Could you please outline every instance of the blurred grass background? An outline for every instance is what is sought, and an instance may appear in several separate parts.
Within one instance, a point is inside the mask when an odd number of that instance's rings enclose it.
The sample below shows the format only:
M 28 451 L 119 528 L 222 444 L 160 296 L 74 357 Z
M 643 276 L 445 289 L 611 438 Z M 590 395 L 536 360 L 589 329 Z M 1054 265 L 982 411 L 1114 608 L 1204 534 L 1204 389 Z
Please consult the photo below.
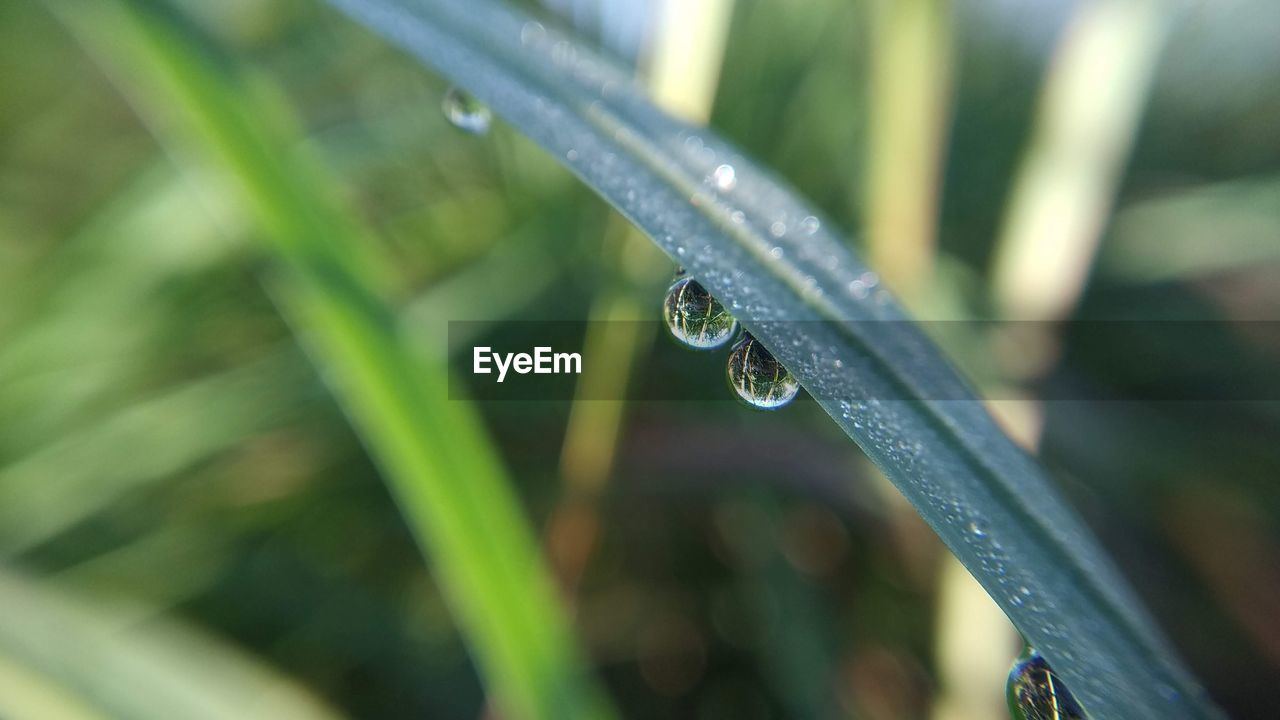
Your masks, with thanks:
M 380 479 L 378 454 L 321 360 L 313 365 L 278 309 L 283 266 L 265 242 L 273 232 L 199 140 L 175 143 L 156 122 L 174 110 L 171 99 L 82 46 L 41 2 L 0 4 L 0 717 L 476 717 L 487 711 L 485 694 L 439 560 L 418 554 L 416 517 Z M 1016 655 L 1015 639 L 998 624 L 949 653 L 938 652 L 952 625 L 944 551 L 833 424 L 808 401 L 771 415 L 726 403 L 632 403 L 622 408 L 616 446 L 588 528 L 567 514 L 563 457 L 570 403 L 454 404 L 443 413 L 478 413 L 490 442 L 480 465 L 502 468 L 555 569 L 592 547 L 565 597 L 579 643 L 624 716 L 921 718 L 939 715 L 953 677 L 946 663 Z M 311 161 L 357 236 L 360 274 L 394 316 L 400 342 L 426 358 L 443 356 L 448 320 L 584 319 L 597 299 L 624 283 L 657 310 L 666 277 L 625 272 L 614 214 L 551 160 L 500 122 L 483 138 L 457 132 L 438 111 L 445 85 L 322 4 L 309 0 L 210 2 L 142 3 L 163 20 L 168 43 L 253 88 L 238 110 L 265 127 L 289 117 L 274 162 Z M 865 251 L 892 254 L 896 195 L 868 184 L 938 180 L 936 225 L 917 226 L 901 287 L 924 318 L 999 317 L 1018 312 L 999 292 L 1000 250 L 1017 231 L 1008 210 L 1037 148 L 1058 137 L 1041 92 L 1045 77 L 1069 65 L 1054 48 L 1091 5 L 987 0 L 955 7 L 919 1 L 942 15 L 889 14 L 877 3 L 736 1 L 709 124 L 768 164 L 849 230 L 868 226 L 891 239 Z M 1235 717 L 1271 718 L 1280 666 L 1280 425 L 1276 403 L 1027 402 L 1031 439 L 1219 702 Z M 1096 222 L 1097 248 L 1066 312 L 1074 317 L 1277 320 L 1280 297 L 1280 10 L 1263 1 L 1200 5 L 1173 16 L 1130 141 Z M 1164 383 L 1193 383 L 1214 357 L 1256 357 L 1259 387 L 1274 380 L 1280 349 L 1253 342 L 1244 323 L 1218 347 L 1100 347 L 1059 337 L 1041 367 L 1029 362 L 1026 342 L 1004 338 L 940 338 L 981 385 L 1023 388 L 1030 399 L 1045 382 L 1123 390 L 1151 366 L 1171 369 Z M 539 10 L 548 24 L 576 25 L 643 69 L 658 21 L 617 4 L 560 3 Z M 946 117 L 918 129 L 937 149 L 893 163 L 894 124 L 867 109 L 886 94 L 906 110 L 923 107 Z M 662 339 L 634 358 L 635 382 L 697 387 L 720 377 L 672 371 Z M 916 80 L 899 96 L 884 63 L 906 47 Z M 1084 87 L 1107 87 L 1115 61 L 1083 69 Z M 528 598 L 518 592 L 485 601 L 519 616 Z M 942 33 L 945 52 L 909 53 L 910 43 Z M 264 191 L 295 199 L 302 190 L 279 178 Z M 998 678 L 969 689 L 998 704 Z M 907 205 L 932 213 L 927 194 Z

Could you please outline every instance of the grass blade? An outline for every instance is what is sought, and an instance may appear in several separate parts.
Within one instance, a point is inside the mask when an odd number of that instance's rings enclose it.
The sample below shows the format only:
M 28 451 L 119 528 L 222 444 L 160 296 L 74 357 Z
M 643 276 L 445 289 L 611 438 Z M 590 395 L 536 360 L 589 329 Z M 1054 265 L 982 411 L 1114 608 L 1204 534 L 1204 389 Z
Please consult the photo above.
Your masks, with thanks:
M 181 623 L 153 619 L 141 627 L 130 624 L 136 615 L 127 608 L 104 608 L 100 599 L 91 603 L 0 567 L 0 716 L 17 720 L 56 720 L 112 718 L 119 720 L 226 720 L 253 717 L 299 720 L 336 720 L 342 716 L 292 682 L 230 646 Z
M 657 110 L 625 73 L 507 7 L 487 0 L 330 0 L 336 6 L 461 84 L 558 158 L 641 228 L 733 310 L 741 322 L 800 378 L 808 391 L 894 482 L 1021 630 L 1047 657 L 1097 719 L 1218 717 L 1193 678 L 1185 671 L 1099 545 L 1032 459 L 1015 446 L 998 428 L 951 366 L 883 291 L 866 292 L 865 268 L 813 211 L 764 170 L 707 131 L 680 123 Z M 706 180 L 719 164 L 732 164 L 738 181 L 731 191 L 719 192 Z
M 482 673 L 503 712 L 517 718 L 606 717 L 610 712 L 589 680 L 533 537 L 492 445 L 468 402 L 448 400 L 444 357 L 415 357 L 379 289 L 379 263 L 358 224 L 340 208 L 323 167 L 294 154 L 287 120 L 263 89 L 200 57 L 178 28 L 158 14 L 126 2 L 50 3 L 69 27 L 109 66 L 142 114 L 160 134 L 214 162 L 235 180 L 243 201 L 263 230 L 263 237 L 284 272 L 277 287 L 282 307 L 323 371 L 388 482 L 410 526 L 426 551 Z

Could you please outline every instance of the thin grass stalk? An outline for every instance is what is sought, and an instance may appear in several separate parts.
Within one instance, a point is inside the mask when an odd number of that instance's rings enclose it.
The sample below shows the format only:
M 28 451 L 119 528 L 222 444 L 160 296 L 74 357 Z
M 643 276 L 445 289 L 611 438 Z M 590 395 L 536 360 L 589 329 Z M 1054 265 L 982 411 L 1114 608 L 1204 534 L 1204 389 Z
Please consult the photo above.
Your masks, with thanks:
M 179 30 L 148 10 L 120 2 L 49 3 L 62 20 L 103 64 L 156 132 L 173 145 L 191 149 L 233 177 L 247 209 L 257 219 L 265 245 L 280 272 L 271 285 L 288 320 L 334 392 L 382 473 L 429 561 L 489 689 L 502 713 L 517 718 L 610 717 L 613 711 L 590 678 L 529 526 L 495 450 L 470 403 L 449 398 L 446 360 L 439 356 L 415 357 L 381 293 L 366 234 L 338 202 L 323 165 L 279 149 L 295 147 L 284 112 L 263 85 L 196 55 Z

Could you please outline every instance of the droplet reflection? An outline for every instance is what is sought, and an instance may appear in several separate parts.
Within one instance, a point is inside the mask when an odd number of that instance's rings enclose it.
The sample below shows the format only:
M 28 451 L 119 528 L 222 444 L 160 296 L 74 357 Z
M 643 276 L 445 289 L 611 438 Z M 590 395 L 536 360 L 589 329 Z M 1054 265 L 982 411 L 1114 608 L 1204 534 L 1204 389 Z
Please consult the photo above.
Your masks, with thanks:
M 663 303 L 663 318 L 673 337 L 690 348 L 704 350 L 722 346 L 731 339 L 737 328 L 737 320 L 703 286 L 680 269 L 676 279 L 670 287 Z
M 488 131 L 491 123 L 491 113 L 487 107 L 457 87 L 450 87 L 444 97 L 442 104 L 443 112 L 450 123 L 456 127 L 471 134 L 482 135 Z
M 800 386 L 798 380 L 766 349 L 750 334 L 744 333 L 742 338 L 735 344 L 728 359 L 727 374 L 729 383 L 739 398 L 751 406 L 762 409 L 776 409 L 788 404 L 797 396 Z
M 1087 717 L 1081 707 L 1043 657 L 1029 647 L 1011 668 L 1007 683 L 1006 694 L 1011 713 L 1015 720 L 1083 720 Z

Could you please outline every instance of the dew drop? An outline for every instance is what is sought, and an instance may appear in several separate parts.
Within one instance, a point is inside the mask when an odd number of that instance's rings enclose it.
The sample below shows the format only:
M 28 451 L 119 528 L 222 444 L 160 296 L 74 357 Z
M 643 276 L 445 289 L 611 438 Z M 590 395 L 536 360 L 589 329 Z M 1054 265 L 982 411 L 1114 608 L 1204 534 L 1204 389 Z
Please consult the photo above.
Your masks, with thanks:
M 720 347 L 729 341 L 737 329 L 736 319 L 699 282 L 687 276 L 681 268 L 668 291 L 663 304 L 663 318 L 671 334 L 676 340 L 693 349 L 705 350 Z
M 731 215 L 731 220 L 736 224 L 741 224 L 745 221 L 745 216 L 744 212 L 740 211 L 734 211 Z
M 443 112 L 450 123 L 456 127 L 471 134 L 482 135 L 488 131 L 491 123 L 491 114 L 489 108 L 457 87 L 450 87 L 444 96 L 442 104 Z
M 551 56 L 552 62 L 557 65 L 570 65 L 575 63 L 577 58 L 577 50 L 566 40 L 561 40 L 552 45 Z
M 779 238 L 786 234 L 786 224 L 780 221 L 774 221 L 770 227 L 770 231 L 773 236 Z
M 798 393 L 800 386 L 798 381 L 781 363 L 750 334 L 744 333 L 742 337 L 734 346 L 728 359 L 727 374 L 728 382 L 738 397 L 749 405 L 761 409 L 774 409 L 782 407 L 792 401 Z
M 776 246 L 770 249 L 770 256 L 775 259 L 781 259 L 784 254 L 783 248 L 779 246 Z
M 801 227 L 807 235 L 812 235 L 816 233 L 820 226 L 820 221 L 814 216 L 806 216 L 801 222 Z
M 730 192 L 736 185 L 736 173 L 732 165 L 722 164 L 715 168 L 711 176 L 711 178 L 716 188 L 722 192 Z
M 523 25 L 520 33 L 520 37 L 522 44 L 529 45 L 541 42 L 546 36 L 546 31 L 544 26 L 537 22 L 529 21 Z
M 1029 647 L 1013 664 L 1007 681 L 1006 696 L 1014 720 L 1085 720 L 1086 716 L 1082 708 L 1042 656 Z

